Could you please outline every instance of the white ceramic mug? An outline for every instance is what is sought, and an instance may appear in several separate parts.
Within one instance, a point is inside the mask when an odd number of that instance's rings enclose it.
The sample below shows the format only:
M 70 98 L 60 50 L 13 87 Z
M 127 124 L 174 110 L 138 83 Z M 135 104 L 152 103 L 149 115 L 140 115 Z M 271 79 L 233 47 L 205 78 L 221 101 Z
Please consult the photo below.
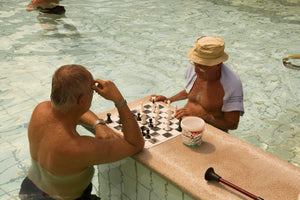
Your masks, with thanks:
M 186 117 L 181 121 L 182 133 L 182 140 L 184 145 L 191 147 L 195 147 L 200 145 L 202 141 L 203 131 L 204 131 L 205 123 L 203 119 L 198 117 L 190 116 L 191 117 Z

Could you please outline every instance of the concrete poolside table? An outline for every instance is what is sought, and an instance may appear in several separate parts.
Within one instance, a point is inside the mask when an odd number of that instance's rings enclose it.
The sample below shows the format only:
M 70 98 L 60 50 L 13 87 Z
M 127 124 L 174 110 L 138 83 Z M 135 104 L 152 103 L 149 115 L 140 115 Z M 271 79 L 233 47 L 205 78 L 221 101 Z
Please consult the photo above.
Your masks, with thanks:
M 204 174 L 209 167 L 213 167 L 217 173 L 223 178 L 257 196 L 267 200 L 297 200 L 300 193 L 300 168 L 293 165 L 272 155 L 212 126 L 206 124 L 203 138 L 203 142 L 199 147 L 193 148 L 188 147 L 182 144 L 182 140 L 180 135 L 163 143 L 145 150 L 133 156 L 133 158 L 172 183 L 186 193 L 196 199 L 207 200 L 250 199 L 250 198 L 231 188 L 220 183 L 214 182 L 207 182 L 204 178 Z M 135 107 L 142 102 L 148 102 L 149 96 L 144 98 L 128 103 L 129 107 Z M 117 112 L 116 108 L 99 114 L 98 116 L 105 119 L 108 112 L 113 114 Z

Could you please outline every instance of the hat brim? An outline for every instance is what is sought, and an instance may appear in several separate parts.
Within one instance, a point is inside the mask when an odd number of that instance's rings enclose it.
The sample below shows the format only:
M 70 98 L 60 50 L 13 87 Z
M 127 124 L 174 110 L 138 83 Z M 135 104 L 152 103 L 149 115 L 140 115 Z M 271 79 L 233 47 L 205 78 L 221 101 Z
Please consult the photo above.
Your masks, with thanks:
M 198 57 L 193 49 L 189 49 L 187 54 L 188 58 L 192 61 L 198 64 L 204 65 L 207 66 L 213 66 L 219 64 L 228 60 L 228 55 L 224 52 L 225 53 L 221 56 L 217 58 L 211 59 L 207 59 L 206 57 L 206 59 Z

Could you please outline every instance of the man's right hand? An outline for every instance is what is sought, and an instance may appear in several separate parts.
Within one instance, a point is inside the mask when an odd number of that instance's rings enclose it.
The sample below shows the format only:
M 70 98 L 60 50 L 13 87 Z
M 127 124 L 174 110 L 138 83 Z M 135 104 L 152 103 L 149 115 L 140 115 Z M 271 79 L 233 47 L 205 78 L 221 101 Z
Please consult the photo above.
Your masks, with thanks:
M 163 101 L 163 102 L 167 103 L 167 99 L 168 100 L 165 96 L 161 95 L 151 95 L 149 99 L 149 102 L 150 100 L 152 103 L 152 99 L 153 97 L 155 102 L 159 101 Z
M 95 80 L 95 85 L 92 86 L 92 90 L 93 89 L 100 95 L 104 98 L 112 101 L 116 104 L 118 104 L 124 101 L 124 99 L 122 95 L 119 90 L 112 81 L 105 81 L 98 79 Z

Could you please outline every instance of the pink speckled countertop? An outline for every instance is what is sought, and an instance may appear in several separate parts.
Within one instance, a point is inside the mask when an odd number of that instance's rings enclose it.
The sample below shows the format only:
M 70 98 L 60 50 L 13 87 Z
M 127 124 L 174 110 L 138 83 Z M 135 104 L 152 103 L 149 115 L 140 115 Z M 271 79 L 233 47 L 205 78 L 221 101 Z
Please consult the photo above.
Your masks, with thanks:
M 216 173 L 220 175 L 224 179 L 266 200 L 297 200 L 300 193 L 300 168 L 293 165 L 270 154 L 222 131 L 206 124 L 205 130 L 203 138 L 203 142 L 199 147 L 193 148 L 188 147 L 182 144 L 181 135 L 156 146 L 146 149 L 132 157 L 140 162 L 166 179 L 194 198 L 204 200 L 217 200 L 242 199 L 246 200 L 250 198 L 223 184 L 215 182 L 207 182 L 204 178 L 204 174 L 209 167 L 213 167 Z M 138 105 L 142 101 L 148 101 L 149 97 L 147 97 L 128 103 L 129 107 Z M 98 114 L 99 117 L 105 118 L 107 112 L 116 112 L 116 108 L 111 110 Z

